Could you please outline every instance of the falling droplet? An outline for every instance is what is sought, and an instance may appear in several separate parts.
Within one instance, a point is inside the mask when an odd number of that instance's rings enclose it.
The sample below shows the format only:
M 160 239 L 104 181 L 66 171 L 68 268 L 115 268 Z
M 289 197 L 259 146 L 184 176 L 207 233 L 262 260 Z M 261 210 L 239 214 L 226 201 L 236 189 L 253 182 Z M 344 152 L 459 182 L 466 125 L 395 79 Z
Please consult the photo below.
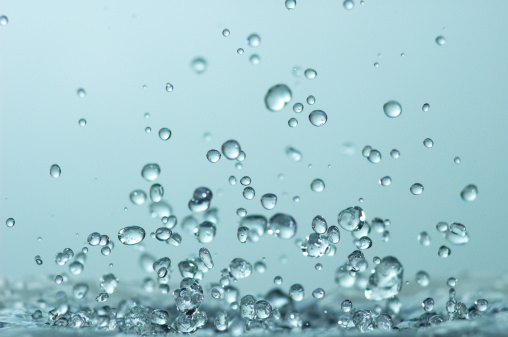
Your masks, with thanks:
M 307 97 L 306 101 L 308 105 L 312 105 L 315 104 L 315 100 L 316 101 L 314 96 L 312 95 L 311 95 Z
M 475 186 L 477 185 L 469 184 L 463 188 L 460 194 L 463 201 L 472 201 L 476 200 L 478 193 L 478 188 Z
M 352 10 L 354 7 L 354 2 L 351 0 L 345 0 L 343 3 L 343 5 L 344 9 L 348 10 Z
M 402 111 L 402 108 L 399 102 L 392 100 L 384 104 L 383 109 L 386 116 L 390 118 L 395 118 L 401 115 Z
M 204 58 L 199 57 L 197 58 L 196 58 L 192 61 L 191 66 L 195 73 L 200 74 L 201 74 L 206 71 L 207 67 L 207 63 Z
M 376 164 L 380 162 L 382 158 L 382 156 L 380 152 L 377 150 L 373 149 L 369 152 L 368 157 L 369 162 Z
M 165 88 L 167 92 L 172 92 L 174 88 L 172 84 L 168 82 L 168 84 L 167 82 Z
M 166 128 L 161 128 L 158 133 L 161 140 L 166 141 L 171 138 L 172 133 L 170 129 Z
M 309 119 L 312 125 L 319 127 L 323 126 L 327 121 L 327 115 L 324 111 L 320 110 L 313 110 L 309 115 Z
M 244 53 L 244 49 L 242 48 L 238 48 L 237 51 L 238 54 L 241 55 Z
M 398 159 L 400 156 L 400 152 L 396 149 L 392 149 L 390 153 L 391 157 L 394 159 Z
M 295 118 L 290 118 L 288 121 L 288 125 L 292 128 L 296 128 L 294 127 L 298 126 L 298 120 Z
M 224 29 L 222 32 L 222 34 L 224 37 L 228 37 L 230 34 L 230 30 L 228 29 Z
M 12 218 L 8 218 L 6 221 L 6 226 L 10 228 L 14 226 L 15 224 L 15 220 Z
M 240 144 L 235 140 L 229 140 L 225 142 L 222 145 L 221 149 L 223 154 L 227 159 L 232 160 L 236 159 L 240 156 L 241 150 Z
M 459 158 L 458 156 L 454 158 L 454 163 L 456 164 L 460 164 L 461 161 L 460 156 Z
M 158 164 L 154 163 L 149 163 L 144 166 L 141 172 L 141 176 L 147 181 L 151 181 L 155 180 L 158 176 L 160 174 L 161 170 Z
M 3 26 L 7 25 L 8 23 L 8 17 L 4 15 L 2 16 L 0 16 L 0 25 Z
M 85 98 L 86 96 L 86 92 L 83 88 L 79 88 L 77 91 L 77 94 L 79 98 Z
M 82 118 L 78 121 L 78 124 L 83 127 L 86 126 L 87 122 L 86 119 Z
M 254 198 L 255 194 L 255 190 L 251 187 L 249 187 L 251 186 L 247 187 L 243 190 L 243 194 L 244 198 L 248 200 L 252 200 Z
M 323 180 L 319 179 L 314 179 L 311 184 L 311 190 L 315 192 L 320 192 L 324 191 L 325 188 L 325 184 Z
M 292 99 L 292 93 L 288 86 L 284 84 L 279 84 L 270 88 L 265 96 L 265 104 L 268 110 L 274 112 L 282 110 Z
M 251 55 L 249 59 L 250 63 L 254 65 L 258 65 L 260 63 L 260 59 L 259 55 L 255 54 Z
M 140 243 L 145 237 L 145 230 L 142 228 L 138 226 L 130 226 L 119 229 L 118 236 L 119 241 L 125 245 L 134 245 Z
M 423 185 L 419 183 L 414 183 L 410 188 L 410 192 L 414 195 L 419 195 L 423 193 L 424 189 Z
M 317 77 L 317 72 L 313 69 L 309 68 L 305 70 L 304 74 L 307 79 L 313 79 Z
M 214 149 L 212 149 L 207 152 L 206 156 L 209 162 L 213 163 L 217 163 L 220 160 L 221 156 L 220 152 Z
M 428 148 L 432 148 L 434 144 L 432 139 L 428 138 L 426 138 L 423 142 L 424 146 Z
M 451 253 L 451 249 L 444 245 L 440 247 L 438 251 L 438 255 L 443 258 L 444 258 L 448 257 Z
M 252 34 L 247 38 L 247 42 L 250 47 L 257 47 L 260 45 L 261 39 L 258 34 Z
M 277 202 L 277 196 L 274 194 L 270 193 L 266 193 L 261 197 L 261 201 L 262 207 L 266 209 L 266 210 L 270 210 L 274 208 L 276 206 Z
M 144 203 L 146 201 L 147 197 L 146 193 L 144 191 L 140 190 L 133 190 L 135 191 L 131 192 L 130 197 L 131 202 L 136 205 L 140 205 Z
M 391 180 L 392 181 L 390 176 L 384 176 L 386 177 L 382 177 L 379 181 L 379 185 L 380 184 L 383 186 L 389 186 L 391 184 Z
M 312 292 L 312 296 L 317 299 L 320 299 L 324 297 L 325 295 L 325 290 L 321 288 L 317 288 Z
M 377 301 L 394 297 L 394 296 L 398 295 L 401 289 L 403 281 L 403 268 L 399 261 L 395 257 L 387 256 L 381 260 L 381 261 L 375 268 L 369 279 L 367 286 L 365 290 L 365 295 L 367 299 Z
M 296 0 L 286 0 L 285 3 L 285 5 L 286 9 L 291 10 L 293 10 L 296 6 Z
M 437 37 L 436 37 L 435 41 L 437 45 L 442 46 L 446 43 L 446 41 L 444 37 L 443 36 L 439 36 Z
M 56 178 L 60 177 L 61 173 L 61 169 L 58 164 L 53 164 L 50 168 L 50 173 L 51 177 Z
M 294 218 L 287 214 L 282 213 L 278 213 L 273 215 L 269 220 L 268 234 L 276 236 L 283 239 L 289 239 L 293 238 L 296 234 L 297 230 L 297 224 Z
M 422 107 L 422 111 L 426 112 L 429 111 L 430 107 L 431 106 L 427 103 L 425 103 Z
M 302 156 L 301 152 L 296 149 L 292 147 L 287 147 L 285 152 L 287 156 L 296 162 L 298 162 L 302 160 Z

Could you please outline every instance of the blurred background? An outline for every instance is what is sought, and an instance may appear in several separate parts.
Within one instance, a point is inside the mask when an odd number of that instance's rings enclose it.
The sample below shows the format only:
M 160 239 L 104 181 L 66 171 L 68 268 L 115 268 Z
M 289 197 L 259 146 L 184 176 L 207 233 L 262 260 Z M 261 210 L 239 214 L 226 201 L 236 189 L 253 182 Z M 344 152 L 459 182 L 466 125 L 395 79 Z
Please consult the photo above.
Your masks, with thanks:
M 350 10 L 340 1 L 297 1 L 295 9 L 287 10 L 284 1 L 154 1 L 149 3 L 109 1 L 4 1 L 0 4 L 0 13 L 9 19 L 0 29 L 0 211 L 2 222 L 14 217 L 14 227 L 0 226 L 0 277 L 16 280 L 69 271 L 53 262 L 56 254 L 67 247 L 79 252 L 92 231 L 108 234 L 116 245 L 110 256 L 102 256 L 99 247 L 90 247 L 84 272 L 70 280 L 94 280 L 111 271 L 124 283 L 140 283 L 146 275 L 139 265 L 140 248 L 122 245 L 116 238 L 120 228 L 133 225 L 145 227 L 144 251 L 158 257 L 169 256 L 173 262 L 173 284 L 181 279 L 176 267 L 179 260 L 197 255 L 199 248 L 205 246 L 212 252 L 216 267 L 204 276 L 204 283 L 219 281 L 219 271 L 237 256 L 253 262 L 266 258 L 267 271 L 237 282 L 243 293 L 262 293 L 272 288 L 275 275 L 283 276 L 283 290 L 296 282 L 303 284 L 309 297 L 313 288 L 335 289 L 334 273 L 355 248 L 350 233 L 343 231 L 336 255 L 313 259 L 304 256 L 294 242 L 312 233 L 311 220 L 319 213 L 333 226 L 341 209 L 357 205 L 363 208 L 369 221 L 375 217 L 389 220 L 390 241 L 383 242 L 379 233 L 372 232 L 373 247 L 364 252 L 370 264 L 374 256 L 397 256 L 405 268 L 405 279 L 413 283 L 416 271 L 425 270 L 431 275 L 431 284 L 442 286 L 449 276 L 487 280 L 506 274 L 507 228 L 501 215 L 507 201 L 507 118 L 505 102 L 508 79 L 506 1 L 456 3 L 439 1 L 356 1 Z M 128 199 L 131 192 L 140 188 L 148 194 L 151 184 L 141 177 L 141 170 L 146 163 L 159 163 L 162 172 L 154 182 L 164 186 L 164 198 L 180 222 L 174 230 L 184 237 L 180 247 L 169 246 L 150 237 L 162 221 L 151 216 L 149 203 L 135 205 Z M 284 240 L 266 234 L 256 245 L 237 241 L 238 208 L 269 217 L 278 212 L 291 214 L 299 224 L 296 239 Z M 179 224 L 190 213 L 187 204 L 196 186 L 210 187 L 214 194 L 212 206 L 218 209 L 217 235 L 211 243 L 201 244 Z M 213 165 L 206 158 L 207 150 L 218 149 L 227 139 L 236 139 L 247 155 L 241 170 L 224 157 Z M 434 227 L 440 221 L 464 223 L 471 239 L 467 246 L 451 246 Z M 292 100 L 282 111 L 270 112 L 263 101 L 270 86 L 284 82 L 292 91 Z M 245 200 L 238 179 L 248 175 L 257 194 L 253 200 Z M 325 110 L 329 119 L 323 127 L 314 127 L 307 116 L 314 109 Z M 388 119 L 382 108 L 389 99 L 401 102 L 402 115 Z M 382 153 L 382 161 L 374 165 L 360 154 L 366 144 Z M 278 195 L 278 204 L 271 212 L 261 207 L 260 197 L 267 192 Z M 478 186 L 478 197 L 469 203 L 461 199 L 460 192 L 468 183 Z M 304 155 L 300 162 L 293 161 L 284 150 L 291 145 Z M 325 190 L 316 194 L 309 186 L 316 177 L 325 181 Z M 432 237 L 430 246 L 419 245 L 417 236 L 424 230 Z M 206 60 L 205 70 L 199 74 L 191 64 L 196 57 Z M 438 248 L 445 243 L 453 250 L 448 258 L 438 257 Z M 259 47 L 249 46 L 246 41 L 253 32 L 261 37 Z M 157 135 L 160 128 L 169 128 L 173 135 L 165 142 Z M 425 186 L 422 195 L 411 195 L 410 188 L 415 182 Z M 60 165 L 62 175 L 55 180 L 49 173 L 52 164 Z M 302 74 L 307 67 L 317 70 L 317 78 L 309 79 Z M 386 175 L 392 178 L 390 186 L 381 186 L 378 180 Z M 303 103 L 303 113 L 293 112 L 294 103 Z M 400 150 L 400 159 L 390 158 L 391 149 Z M 40 255 L 45 264 L 37 267 L 33 256 Z M 422 145 L 425 138 L 434 140 L 432 149 Z M 288 127 L 288 119 L 297 118 L 298 127 Z M 305 103 L 309 95 L 315 96 L 315 105 Z M 231 174 L 237 178 L 237 185 L 227 183 Z M 313 267 L 318 261 L 324 266 L 320 272 Z M 435 43 L 438 36 L 444 37 L 445 44 Z M 259 56 L 259 64 L 250 60 L 254 54 Z M 84 98 L 76 92 L 85 89 Z M 174 88 L 166 92 L 167 82 Z

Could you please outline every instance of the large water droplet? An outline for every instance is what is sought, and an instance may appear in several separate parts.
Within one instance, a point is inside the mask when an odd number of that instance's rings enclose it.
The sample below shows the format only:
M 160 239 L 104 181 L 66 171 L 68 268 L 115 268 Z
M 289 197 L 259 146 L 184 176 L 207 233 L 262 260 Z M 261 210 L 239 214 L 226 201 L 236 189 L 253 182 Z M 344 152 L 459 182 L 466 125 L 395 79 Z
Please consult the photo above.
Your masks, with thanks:
M 285 151 L 288 157 L 297 162 L 301 161 L 302 160 L 302 156 L 301 152 L 296 149 L 292 147 L 287 147 Z
M 423 185 L 419 183 L 414 183 L 410 188 L 410 192 L 414 195 L 419 195 L 423 193 L 424 189 Z
M 53 164 L 50 168 L 50 175 L 54 178 L 58 178 L 61 174 L 61 169 L 59 165 L 55 164 Z
M 265 208 L 266 210 L 270 210 L 273 209 L 276 205 L 277 201 L 277 197 L 275 194 L 269 193 L 265 193 L 261 198 L 261 203 L 264 209 Z
M 85 98 L 86 96 L 86 92 L 83 88 L 79 88 L 77 91 L 77 94 L 79 98 Z
M 170 129 L 166 128 L 161 128 L 159 131 L 159 135 L 160 139 L 166 141 L 170 138 L 172 134 Z
M 140 205 L 144 203 L 146 201 L 147 197 L 146 193 L 144 191 L 140 190 L 136 190 L 132 192 L 131 191 L 130 198 L 131 202 L 136 205 Z
M 323 126 L 327 121 L 327 115 L 324 111 L 320 110 L 313 110 L 309 115 L 309 119 L 312 125 L 319 127 Z
M 296 0 L 286 0 L 285 3 L 285 7 L 289 10 L 291 10 L 295 8 L 296 6 Z
M 207 152 L 206 156 L 209 162 L 213 163 L 217 163 L 220 160 L 221 156 L 220 152 L 214 149 L 212 149 Z
M 149 163 L 144 166 L 141 172 L 142 177 L 147 181 L 151 181 L 155 180 L 158 176 L 160 174 L 161 170 L 158 164 L 154 163 Z
M 237 159 L 239 156 L 241 152 L 241 148 L 239 143 L 235 140 L 229 140 L 225 142 L 224 142 L 221 148 L 223 154 L 227 159 L 232 160 Z
M 402 108 L 399 102 L 392 100 L 387 102 L 386 102 L 383 107 L 384 112 L 386 116 L 391 118 L 395 118 L 401 115 L 402 111 Z
M 477 185 L 469 184 L 463 188 L 460 194 L 463 201 L 472 201 L 476 200 L 478 193 L 478 188 L 475 186 Z
M 348 10 L 352 10 L 354 7 L 354 2 L 351 0 L 345 0 L 343 3 L 343 5 L 344 9 Z
M 282 110 L 292 99 L 292 93 L 288 86 L 284 84 L 279 84 L 270 88 L 265 96 L 265 104 L 268 110 L 273 112 Z
M 192 69 L 196 72 L 194 73 L 200 74 L 206 71 L 207 67 L 207 63 L 206 60 L 200 57 L 198 57 L 193 60 L 191 64 Z
M 311 190 L 315 192 L 320 192 L 324 191 L 325 188 L 325 184 L 323 180 L 319 179 L 314 179 L 311 183 Z
M 374 271 L 370 277 L 365 290 L 365 295 L 367 299 L 378 301 L 385 299 L 391 298 L 399 294 L 403 281 L 403 268 L 399 261 L 395 257 L 387 256 L 381 260 L 381 262 L 375 267 Z
M 261 39 L 258 34 L 252 34 L 248 36 L 247 41 L 248 45 L 251 47 L 257 47 L 260 45 Z
M 289 239 L 293 238 L 296 234 L 297 230 L 297 224 L 294 218 L 287 214 L 281 213 L 277 213 L 270 218 L 269 222 L 268 233 L 276 236 L 283 239 Z
M 129 226 L 121 229 L 118 233 L 118 237 L 119 241 L 125 245 L 134 245 L 140 243 L 145 237 L 145 231 L 142 227 L 136 226 Z

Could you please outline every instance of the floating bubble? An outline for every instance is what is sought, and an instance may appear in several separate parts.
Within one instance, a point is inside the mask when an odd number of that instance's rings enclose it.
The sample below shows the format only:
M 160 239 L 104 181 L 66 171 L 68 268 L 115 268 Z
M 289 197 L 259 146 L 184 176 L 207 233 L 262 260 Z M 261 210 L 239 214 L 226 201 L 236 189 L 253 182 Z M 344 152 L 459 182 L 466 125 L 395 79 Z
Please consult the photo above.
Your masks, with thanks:
M 205 221 L 200 224 L 194 229 L 194 235 L 197 240 L 201 243 L 207 243 L 211 242 L 214 238 L 216 233 L 216 228 L 215 224 L 209 221 Z
M 320 127 L 324 125 L 327 121 L 327 115 L 324 111 L 320 110 L 313 110 L 309 115 L 309 120 L 313 126 Z
M 311 183 L 311 190 L 315 192 L 320 192 L 324 191 L 325 188 L 325 184 L 323 180 L 319 179 L 314 179 Z
M 200 57 L 197 58 L 196 58 L 191 62 L 191 66 L 195 73 L 200 74 L 201 74 L 206 71 L 207 67 L 207 63 L 206 60 Z
M 369 162 L 376 164 L 380 162 L 382 158 L 382 156 L 380 152 L 377 150 L 373 149 L 369 152 L 368 157 Z
M 386 116 L 390 118 L 395 118 L 401 115 L 402 111 L 402 108 L 399 102 L 392 100 L 387 102 L 383 105 L 383 109 Z
M 82 118 L 80 120 L 79 118 L 78 124 L 83 127 L 86 126 L 87 122 L 86 119 Z
M 220 160 L 221 156 L 220 152 L 214 149 L 212 149 L 207 152 L 206 156 L 209 162 L 214 163 L 218 162 Z
M 260 45 L 261 39 L 258 34 L 252 34 L 247 37 L 247 42 L 250 47 L 257 47 Z
M 424 271 L 418 271 L 416 274 L 415 279 L 416 283 L 420 286 L 422 287 L 426 287 L 428 286 L 430 282 L 430 278 L 428 274 Z
M 15 224 L 15 220 L 12 218 L 8 218 L 6 221 L 6 226 L 10 228 L 14 226 Z
M 478 193 L 478 188 L 475 186 L 477 185 L 469 184 L 463 188 L 460 194 L 462 200 L 467 201 L 472 201 L 476 200 Z
M 442 245 L 438 250 L 438 255 L 443 258 L 444 258 L 448 257 L 451 253 L 451 249 L 444 245 Z
M 125 245 L 134 245 L 140 243 L 145 237 L 145 230 L 142 228 L 138 226 L 128 226 L 119 230 L 118 235 L 118 237 L 119 241 Z
M 270 88 L 265 96 L 265 104 L 268 110 L 274 112 L 282 110 L 292 99 L 292 93 L 288 86 L 284 84 L 279 84 Z
M 351 0 L 345 0 L 343 3 L 343 5 L 344 9 L 348 10 L 352 10 L 354 7 L 354 2 Z
M 435 41 L 437 45 L 442 46 L 446 43 L 446 41 L 444 37 L 443 36 L 439 36 L 437 37 L 436 37 Z
M 317 288 L 312 292 L 312 296 L 317 299 L 320 299 L 324 297 L 325 295 L 325 290 L 321 288 Z
M 310 68 L 309 68 L 305 70 L 304 74 L 307 79 L 313 79 L 317 77 L 317 73 L 314 69 Z
M 426 112 L 429 111 L 430 107 L 431 106 L 427 103 L 425 103 L 422 107 L 422 111 Z
M 255 191 L 252 187 L 248 186 L 249 187 L 244 188 L 243 193 L 244 198 L 248 200 L 252 200 L 255 196 Z
M 58 178 L 61 174 L 61 169 L 59 165 L 55 164 L 53 164 L 50 168 L 50 173 L 51 177 L 56 178 Z
M 149 163 L 144 166 L 141 172 L 141 176 L 147 181 L 151 181 L 155 180 L 158 176 L 160 174 L 161 170 L 158 164 L 153 163 Z
M 400 152 L 396 149 L 392 149 L 390 153 L 391 157 L 395 159 L 398 159 L 400 156 Z
M 261 197 L 261 201 L 262 207 L 266 209 L 266 210 L 270 210 L 274 208 L 276 206 L 277 202 L 277 196 L 274 194 L 270 193 L 266 193 Z
M 419 195 L 423 193 L 424 189 L 423 185 L 419 183 L 414 183 L 410 188 L 410 192 L 414 195 Z
M 426 138 L 423 142 L 424 146 L 428 148 L 432 148 L 434 144 L 432 139 L 428 138 Z
M 296 234 L 297 228 L 297 224 L 294 218 L 287 214 L 282 213 L 278 213 L 274 215 L 269 219 L 268 233 L 271 235 L 274 235 L 280 238 L 285 239 L 289 239 L 293 238 Z
M 394 296 L 398 295 L 401 289 L 403 281 L 403 268 L 399 261 L 395 257 L 387 256 L 381 260 L 380 264 L 375 267 L 374 271 L 369 278 L 367 286 L 365 290 L 365 295 L 367 299 L 377 301 L 394 297 Z
M 229 272 L 234 278 L 238 279 L 245 278 L 251 275 L 253 268 L 251 264 L 247 261 L 241 258 L 234 258 L 229 265 Z
M 285 5 L 286 9 L 291 10 L 293 10 L 296 6 L 296 0 L 286 0 L 285 3 Z

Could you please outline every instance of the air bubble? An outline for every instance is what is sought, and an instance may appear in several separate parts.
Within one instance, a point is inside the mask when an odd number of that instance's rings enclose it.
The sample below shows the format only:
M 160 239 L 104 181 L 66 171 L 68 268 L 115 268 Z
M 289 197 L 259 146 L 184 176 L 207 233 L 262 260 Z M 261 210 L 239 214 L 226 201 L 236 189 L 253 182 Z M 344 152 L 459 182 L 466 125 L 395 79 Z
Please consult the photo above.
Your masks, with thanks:
M 227 159 L 232 160 L 237 159 L 240 155 L 241 151 L 241 147 L 237 140 L 229 140 L 225 142 L 222 145 L 221 149 L 223 154 Z

